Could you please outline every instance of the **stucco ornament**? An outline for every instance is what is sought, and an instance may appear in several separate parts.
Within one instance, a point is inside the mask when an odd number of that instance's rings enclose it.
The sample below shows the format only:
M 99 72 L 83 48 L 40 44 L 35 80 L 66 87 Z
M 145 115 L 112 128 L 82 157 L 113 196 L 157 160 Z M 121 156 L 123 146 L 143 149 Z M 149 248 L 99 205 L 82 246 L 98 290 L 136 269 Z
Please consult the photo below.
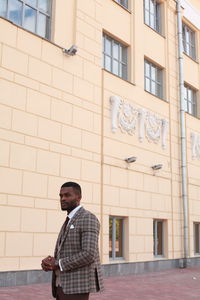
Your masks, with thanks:
M 169 123 L 166 119 L 162 119 L 162 148 L 165 149 L 166 149 L 166 144 L 168 131 L 169 127 Z
M 117 96 L 112 96 L 110 97 L 111 109 L 111 128 L 113 133 L 115 133 L 117 131 L 118 127 L 118 118 L 120 107 L 122 102 L 120 98 Z
M 162 148 L 166 150 L 166 145 L 168 130 L 168 122 L 166 119 L 162 119 L 150 112 L 145 109 L 141 108 L 136 108 L 131 105 L 126 103 L 118 96 L 110 96 L 111 112 L 111 129 L 113 133 L 117 133 L 118 127 L 123 133 L 127 133 L 133 135 L 137 128 L 139 142 L 143 142 L 145 136 L 149 142 L 153 142 L 157 144 L 161 139 Z
M 144 132 L 145 130 L 145 123 L 146 113 L 147 113 L 145 109 L 139 109 L 138 112 L 138 117 L 139 133 L 139 141 L 142 142 L 143 142 L 145 134 Z
M 122 132 L 127 132 L 128 134 L 132 135 L 135 133 L 137 120 L 138 115 L 138 111 L 135 109 L 130 105 L 123 102 L 122 101 L 121 109 L 119 113 L 119 126 Z
M 154 114 L 149 113 L 151 112 L 147 112 L 146 117 L 145 124 L 146 132 L 146 136 L 149 142 L 151 142 L 158 143 L 160 139 L 161 135 L 161 127 L 162 123 L 160 118 L 159 118 Z
M 191 133 L 191 145 L 192 159 L 200 159 L 200 135 L 196 133 L 192 132 L 194 133 Z

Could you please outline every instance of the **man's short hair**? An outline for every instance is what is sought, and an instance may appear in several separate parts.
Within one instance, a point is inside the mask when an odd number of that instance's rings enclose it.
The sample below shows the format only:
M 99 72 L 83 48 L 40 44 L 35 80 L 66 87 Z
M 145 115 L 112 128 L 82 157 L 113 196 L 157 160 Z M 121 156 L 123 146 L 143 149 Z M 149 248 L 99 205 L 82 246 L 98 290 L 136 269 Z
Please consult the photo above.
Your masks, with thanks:
M 65 182 L 61 187 L 61 188 L 68 187 L 72 187 L 77 193 L 81 195 L 82 193 L 81 188 L 79 184 L 75 182 Z

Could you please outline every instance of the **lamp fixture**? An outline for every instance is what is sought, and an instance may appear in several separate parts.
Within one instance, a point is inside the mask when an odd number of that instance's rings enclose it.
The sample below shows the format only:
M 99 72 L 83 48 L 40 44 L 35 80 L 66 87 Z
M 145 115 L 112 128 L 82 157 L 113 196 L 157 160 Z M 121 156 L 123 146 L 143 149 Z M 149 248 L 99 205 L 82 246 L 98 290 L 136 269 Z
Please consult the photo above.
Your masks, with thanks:
M 77 52 L 78 49 L 76 45 L 73 45 L 68 49 L 63 48 L 63 53 L 69 55 L 70 56 L 74 56 Z
M 137 157 L 128 157 L 130 158 L 126 158 L 125 161 L 128 163 L 132 163 L 136 161 L 137 159 Z
M 162 168 L 164 166 L 161 164 L 156 164 L 158 165 L 154 165 L 150 167 L 154 170 L 158 170 Z

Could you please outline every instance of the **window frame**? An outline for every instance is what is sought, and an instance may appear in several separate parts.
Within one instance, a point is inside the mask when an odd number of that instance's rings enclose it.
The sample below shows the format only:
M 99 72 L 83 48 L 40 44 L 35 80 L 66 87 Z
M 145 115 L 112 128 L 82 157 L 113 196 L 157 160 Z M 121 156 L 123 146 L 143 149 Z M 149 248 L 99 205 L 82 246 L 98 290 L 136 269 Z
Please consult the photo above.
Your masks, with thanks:
M 129 2 L 128 4 L 129 0 L 114 0 L 115 2 L 119 4 L 123 7 L 128 10 L 129 8 Z M 124 3 L 126 4 L 123 4 Z
M 108 71 L 117 76 L 127 81 L 128 81 L 128 47 L 123 44 L 105 33 L 103 33 L 103 68 Z M 114 45 L 118 45 L 118 53 L 119 59 L 115 58 L 113 52 Z M 111 47 L 110 54 L 106 52 L 106 40 L 107 40 L 111 43 Z M 109 58 L 111 63 L 110 65 L 110 69 L 106 67 L 106 57 L 108 57 Z M 113 69 L 114 63 L 115 61 L 118 65 L 118 71 L 116 74 Z M 125 60 L 124 62 L 122 58 L 120 59 L 121 54 L 120 53 L 121 52 L 125 51 Z M 125 76 L 123 76 L 123 68 L 124 66 L 124 70 Z
M 11 4 L 10 0 L 5 0 L 6 4 L 6 7 L 5 16 L 0 16 L 3 18 L 24 29 L 45 39 L 50 40 L 51 38 L 51 29 L 52 11 L 53 1 L 51 0 L 46 0 L 49 1 L 49 7 L 48 12 L 44 11 L 41 7 L 39 9 L 38 0 L 36 0 L 36 5 L 31 4 L 26 1 L 28 0 L 17 0 L 19 4 L 20 2 L 21 4 L 21 10 L 20 8 L 21 18 L 20 23 L 16 22 L 10 18 L 9 19 L 9 15 Z M 36 12 L 35 23 L 35 27 L 33 31 L 29 28 L 25 27 L 25 11 L 27 7 L 31 9 Z M 43 35 L 38 32 L 39 24 L 39 16 L 41 15 L 45 16 L 45 32 L 46 30 L 45 35 Z
M 164 220 L 160 219 L 154 219 L 153 222 L 153 251 L 154 257 L 164 257 L 165 255 L 165 241 L 164 236 L 165 232 L 164 228 L 165 224 Z M 157 227 L 158 223 L 161 223 L 162 225 L 162 235 L 161 239 L 162 239 L 161 243 L 162 249 L 161 254 L 158 254 L 158 247 L 157 249 L 158 244 L 157 239 L 158 241 L 158 232 Z
M 112 239 L 111 239 L 110 238 L 110 229 L 109 232 L 109 244 L 111 240 L 111 249 L 112 256 L 110 256 L 110 249 L 109 252 L 109 259 L 112 260 L 123 260 L 125 259 L 124 255 L 125 255 L 125 222 L 125 218 L 120 216 L 109 216 L 109 223 L 111 219 L 112 221 Z M 115 245 L 116 239 L 116 220 L 122 220 L 122 236 L 121 241 L 122 239 L 122 248 L 121 250 L 122 256 L 117 257 L 116 254 L 116 249 Z
M 156 0 L 145 0 L 143 1 L 144 11 L 144 23 L 155 31 L 160 34 L 162 34 L 162 18 L 161 3 Z M 154 11 L 152 14 L 150 7 L 151 3 L 153 4 Z M 153 17 L 153 26 L 151 23 L 151 17 Z M 148 9 L 146 6 L 146 1 L 148 1 Z M 147 18 L 147 14 L 148 16 L 148 21 Z
M 198 222 L 194 222 L 194 254 L 196 255 L 200 255 L 200 223 Z M 196 245 L 196 241 L 197 243 L 196 238 L 196 226 L 198 226 L 198 250 L 197 252 Z
M 146 58 L 144 60 L 144 87 L 145 91 L 146 91 L 157 97 L 161 99 L 164 99 L 164 78 L 163 69 L 150 61 Z M 153 67 L 155 70 L 155 81 L 152 77 L 152 73 Z M 149 67 L 149 77 L 148 74 L 146 72 L 146 65 L 150 66 Z M 150 89 L 147 88 L 147 80 L 149 80 L 149 83 Z M 152 86 L 155 85 L 155 92 L 154 94 L 153 90 Z
M 186 83 L 184 83 L 184 107 L 187 106 L 187 109 L 185 109 L 185 112 L 197 118 L 197 91 L 189 85 Z M 193 99 L 189 99 L 189 91 L 191 92 L 192 98 Z M 190 108 L 192 107 L 192 112 L 190 112 Z M 187 93 L 187 99 L 185 96 Z
M 182 28 L 182 39 L 183 49 L 184 53 L 194 60 L 196 61 L 197 57 L 196 44 L 196 34 L 195 30 L 194 30 L 189 26 L 185 23 L 183 21 Z M 187 32 L 189 36 L 188 38 L 187 36 Z

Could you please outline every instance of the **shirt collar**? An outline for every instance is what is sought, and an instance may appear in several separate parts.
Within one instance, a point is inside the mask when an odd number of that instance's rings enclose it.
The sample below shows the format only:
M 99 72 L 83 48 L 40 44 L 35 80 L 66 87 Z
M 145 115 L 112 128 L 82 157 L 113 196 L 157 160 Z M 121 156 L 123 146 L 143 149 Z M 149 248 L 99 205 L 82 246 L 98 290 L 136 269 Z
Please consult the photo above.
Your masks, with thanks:
M 77 212 L 77 211 L 83 206 L 79 205 L 71 211 L 68 215 L 69 219 L 71 220 Z

